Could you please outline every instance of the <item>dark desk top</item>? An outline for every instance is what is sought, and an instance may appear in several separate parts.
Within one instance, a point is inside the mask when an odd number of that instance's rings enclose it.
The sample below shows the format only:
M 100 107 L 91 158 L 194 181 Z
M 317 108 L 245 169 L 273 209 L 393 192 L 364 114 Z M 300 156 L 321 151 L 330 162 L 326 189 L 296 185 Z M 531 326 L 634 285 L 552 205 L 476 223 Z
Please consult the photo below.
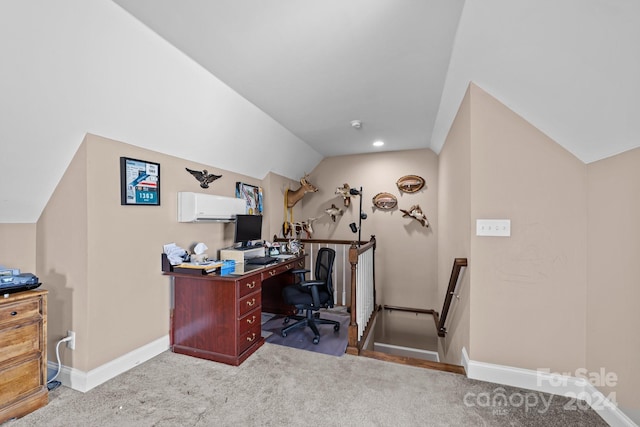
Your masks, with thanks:
M 295 255 L 285 259 L 280 259 L 276 262 L 264 265 L 241 263 L 236 262 L 234 271 L 224 274 L 220 274 L 218 269 L 217 271 L 211 273 L 207 273 L 199 269 L 177 268 L 170 266 L 166 260 L 166 255 L 163 254 L 163 274 L 168 275 L 194 276 L 206 279 L 207 278 L 236 279 L 242 276 L 256 273 L 276 267 L 280 266 L 284 264 L 304 258 L 303 254 L 295 256 Z

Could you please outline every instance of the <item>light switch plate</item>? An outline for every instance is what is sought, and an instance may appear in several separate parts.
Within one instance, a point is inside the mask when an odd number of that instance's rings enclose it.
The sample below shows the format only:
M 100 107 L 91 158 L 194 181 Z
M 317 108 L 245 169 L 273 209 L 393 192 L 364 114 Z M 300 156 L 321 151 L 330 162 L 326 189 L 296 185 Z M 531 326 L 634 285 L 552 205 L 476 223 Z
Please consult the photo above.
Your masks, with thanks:
M 510 237 L 510 220 L 506 219 L 476 219 L 476 236 L 487 236 Z

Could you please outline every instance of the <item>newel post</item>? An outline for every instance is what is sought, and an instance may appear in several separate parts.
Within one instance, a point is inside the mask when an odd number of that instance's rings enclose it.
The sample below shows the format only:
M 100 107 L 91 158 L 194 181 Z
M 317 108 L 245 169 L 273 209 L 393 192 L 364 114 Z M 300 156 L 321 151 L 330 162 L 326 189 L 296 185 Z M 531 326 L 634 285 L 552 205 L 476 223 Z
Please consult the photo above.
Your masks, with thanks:
M 359 355 L 358 340 L 358 329 L 356 313 L 357 313 L 357 288 L 356 284 L 358 255 L 358 248 L 354 241 L 349 248 L 349 262 L 351 266 L 351 293 L 350 316 L 350 322 L 348 332 L 348 345 L 346 350 L 346 354 Z

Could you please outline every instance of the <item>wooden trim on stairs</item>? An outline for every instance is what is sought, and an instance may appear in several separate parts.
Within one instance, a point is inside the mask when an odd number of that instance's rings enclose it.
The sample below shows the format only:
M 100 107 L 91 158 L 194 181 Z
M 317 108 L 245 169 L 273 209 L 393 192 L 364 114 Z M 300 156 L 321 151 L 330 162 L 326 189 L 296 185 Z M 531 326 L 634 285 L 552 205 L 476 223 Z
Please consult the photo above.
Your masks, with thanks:
M 463 366 L 454 365 L 445 363 L 429 361 L 420 359 L 403 356 L 392 355 L 385 353 L 368 350 L 361 350 L 359 355 L 362 357 L 366 357 L 384 361 L 419 367 L 424 368 L 448 372 L 457 374 L 466 375 L 466 373 Z

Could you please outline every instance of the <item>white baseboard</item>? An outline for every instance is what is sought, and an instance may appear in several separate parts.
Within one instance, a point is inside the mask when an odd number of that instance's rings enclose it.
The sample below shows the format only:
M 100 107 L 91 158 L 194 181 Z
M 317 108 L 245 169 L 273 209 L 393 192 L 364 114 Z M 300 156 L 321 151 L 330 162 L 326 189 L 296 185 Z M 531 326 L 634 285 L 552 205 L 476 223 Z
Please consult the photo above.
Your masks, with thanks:
M 148 360 L 169 349 L 169 336 L 167 335 L 152 342 L 132 351 L 88 372 L 81 371 L 77 369 L 62 366 L 59 375 L 56 379 L 66 386 L 81 392 L 86 392 L 99 385 Z M 48 368 L 57 371 L 58 367 L 57 362 L 48 361 Z
M 468 378 L 551 394 L 572 397 L 589 396 L 587 403 L 612 427 L 639 427 L 636 423 L 620 410 L 616 404 L 612 402 L 595 387 L 583 378 L 574 377 L 531 370 L 470 360 L 467 351 L 463 347 L 461 362 L 465 369 Z

